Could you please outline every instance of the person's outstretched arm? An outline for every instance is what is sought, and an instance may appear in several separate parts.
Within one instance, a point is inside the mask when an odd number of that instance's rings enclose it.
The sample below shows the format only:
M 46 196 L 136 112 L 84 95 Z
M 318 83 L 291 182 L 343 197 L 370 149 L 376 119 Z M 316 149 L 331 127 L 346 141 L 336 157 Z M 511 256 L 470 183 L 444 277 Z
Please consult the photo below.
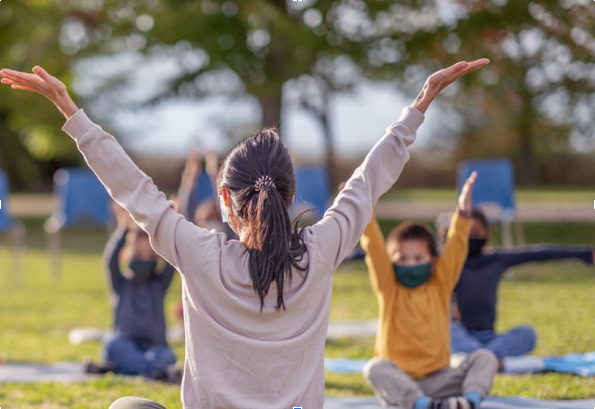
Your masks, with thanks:
M 443 251 L 438 258 L 436 264 L 436 278 L 442 285 L 447 296 L 450 297 L 452 292 L 458 281 L 468 254 L 468 245 L 470 232 L 472 224 L 471 212 L 472 210 L 471 198 L 473 186 L 477 177 L 476 172 L 473 172 L 466 182 L 461 191 L 458 201 L 458 205 L 451 221 Z
M 154 249 L 181 272 L 191 272 L 200 266 L 203 259 L 209 253 L 217 250 L 205 241 L 211 234 L 207 231 L 197 227 L 183 218 L 174 208 L 174 203 L 167 200 L 165 195 L 157 189 L 151 178 L 138 168 L 118 143 L 115 138 L 91 121 L 83 111 L 79 109 L 69 96 L 64 84 L 44 71 L 41 67 L 35 67 L 32 74 L 4 69 L 0 71 L 3 84 L 11 85 L 13 89 L 19 89 L 38 93 L 45 96 L 53 102 L 68 120 L 63 128 L 75 141 L 87 163 L 107 189 L 113 199 L 127 210 L 138 225 L 148 233 Z
M 507 268 L 530 262 L 535 262 L 550 261 L 568 259 L 576 259 L 581 260 L 588 264 L 593 265 L 595 256 L 593 247 L 584 246 L 567 246 L 547 244 L 534 244 L 536 245 L 521 246 L 510 249 L 503 249 L 496 252 L 498 258 L 504 263 Z
M 442 90 L 462 76 L 489 63 L 487 58 L 468 63 L 462 62 L 436 72 L 428 78 L 422 90 L 410 107 L 405 108 L 399 120 L 388 128 L 386 134 L 370 151 L 364 161 L 355 171 L 335 200 L 334 204 L 326 211 L 322 220 L 311 228 L 317 242 L 316 248 L 330 271 L 334 271 L 342 260 L 352 251 L 364 230 L 372 218 L 373 209 L 381 195 L 385 193 L 396 181 L 409 157 L 407 148 L 415 139 L 417 130 L 423 121 L 425 112 L 433 100 Z

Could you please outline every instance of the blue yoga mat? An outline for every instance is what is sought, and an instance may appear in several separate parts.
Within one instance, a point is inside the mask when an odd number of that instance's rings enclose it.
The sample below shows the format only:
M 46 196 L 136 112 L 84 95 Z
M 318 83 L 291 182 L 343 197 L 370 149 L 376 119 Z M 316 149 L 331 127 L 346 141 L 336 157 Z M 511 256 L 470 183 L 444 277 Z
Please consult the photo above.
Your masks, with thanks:
M 570 373 L 582 376 L 591 376 L 595 375 L 595 352 L 590 352 L 586 353 L 574 353 L 565 355 L 561 357 L 548 357 L 544 359 L 545 367 L 546 370 L 564 373 Z
M 335 359 L 325 358 L 325 370 L 335 373 L 362 373 L 364 367 L 368 361 L 367 359 L 355 359 L 339 358 Z
M 586 353 L 573 353 L 558 357 L 547 357 L 543 359 L 545 365 L 544 370 L 562 373 L 568 373 L 583 376 L 595 376 L 595 352 L 590 352 Z M 334 373 L 362 373 L 364 367 L 368 361 L 367 359 L 349 359 L 345 358 L 331 359 L 325 359 L 325 369 Z

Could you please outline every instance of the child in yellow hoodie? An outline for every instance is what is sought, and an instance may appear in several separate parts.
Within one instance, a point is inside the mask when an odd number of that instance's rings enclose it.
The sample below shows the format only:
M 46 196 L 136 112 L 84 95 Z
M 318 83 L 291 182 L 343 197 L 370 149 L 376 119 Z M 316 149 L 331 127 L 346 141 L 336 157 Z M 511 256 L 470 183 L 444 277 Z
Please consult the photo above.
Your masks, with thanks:
M 460 195 L 458 208 L 453 217 L 443 252 L 438 256 L 433 232 L 426 225 L 409 222 L 402 223 L 389 234 L 386 244 L 375 217 L 362 235 L 361 244 L 365 252 L 371 283 L 379 302 L 379 330 L 376 338 L 375 356 L 365 367 L 364 374 L 368 383 L 384 406 L 393 405 L 416 409 L 476 409 L 489 393 L 497 370 L 497 358 L 488 350 L 478 350 L 470 354 L 458 368 L 454 369 L 449 366 L 450 354 L 450 300 L 468 253 L 468 241 L 472 223 L 471 214 L 471 192 L 476 176 L 475 172 L 467 181 Z

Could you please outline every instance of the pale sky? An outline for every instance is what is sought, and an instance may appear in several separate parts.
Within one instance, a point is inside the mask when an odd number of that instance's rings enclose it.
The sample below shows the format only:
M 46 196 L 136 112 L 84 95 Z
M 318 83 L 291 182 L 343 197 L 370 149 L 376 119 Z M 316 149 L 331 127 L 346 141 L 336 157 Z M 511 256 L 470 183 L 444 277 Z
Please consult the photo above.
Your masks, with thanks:
M 210 97 L 202 100 L 180 99 L 166 103 L 149 111 L 125 112 L 116 116 L 114 123 L 117 132 L 128 148 L 139 154 L 163 153 L 184 156 L 192 146 L 204 150 L 214 150 L 223 155 L 229 148 L 229 141 L 220 130 L 221 124 L 225 127 L 246 126 L 252 130 L 260 115 L 260 108 L 249 96 L 231 103 L 222 97 Z M 336 95 L 331 102 L 331 115 L 337 153 L 350 156 L 359 155 L 370 149 L 383 134 L 387 126 L 398 119 L 403 108 L 409 104 L 412 98 L 406 98 L 384 84 L 363 83 L 352 92 Z M 324 147 L 320 128 L 308 112 L 291 106 L 283 111 L 283 130 L 286 143 L 292 153 L 302 156 L 324 155 Z M 429 139 L 434 128 L 440 125 L 441 119 L 437 109 L 430 110 L 425 124 L 420 130 L 417 146 L 423 146 Z

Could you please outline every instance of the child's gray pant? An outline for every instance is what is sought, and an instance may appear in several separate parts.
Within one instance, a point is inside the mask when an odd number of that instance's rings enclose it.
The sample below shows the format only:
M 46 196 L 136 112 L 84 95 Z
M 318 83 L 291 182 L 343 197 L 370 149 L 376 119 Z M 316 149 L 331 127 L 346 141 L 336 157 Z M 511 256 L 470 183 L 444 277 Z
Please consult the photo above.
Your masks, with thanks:
M 489 395 L 498 366 L 498 361 L 494 354 L 489 351 L 481 349 L 470 353 L 459 367 L 455 369 L 448 367 L 433 373 L 421 379 L 414 379 L 398 368 L 393 361 L 387 359 L 375 358 L 369 361 L 364 369 L 364 376 L 383 406 L 402 406 L 406 408 L 412 408 L 417 399 L 423 396 L 432 398 L 443 399 L 454 396 L 461 396 L 472 391 L 478 392 L 484 398 Z

